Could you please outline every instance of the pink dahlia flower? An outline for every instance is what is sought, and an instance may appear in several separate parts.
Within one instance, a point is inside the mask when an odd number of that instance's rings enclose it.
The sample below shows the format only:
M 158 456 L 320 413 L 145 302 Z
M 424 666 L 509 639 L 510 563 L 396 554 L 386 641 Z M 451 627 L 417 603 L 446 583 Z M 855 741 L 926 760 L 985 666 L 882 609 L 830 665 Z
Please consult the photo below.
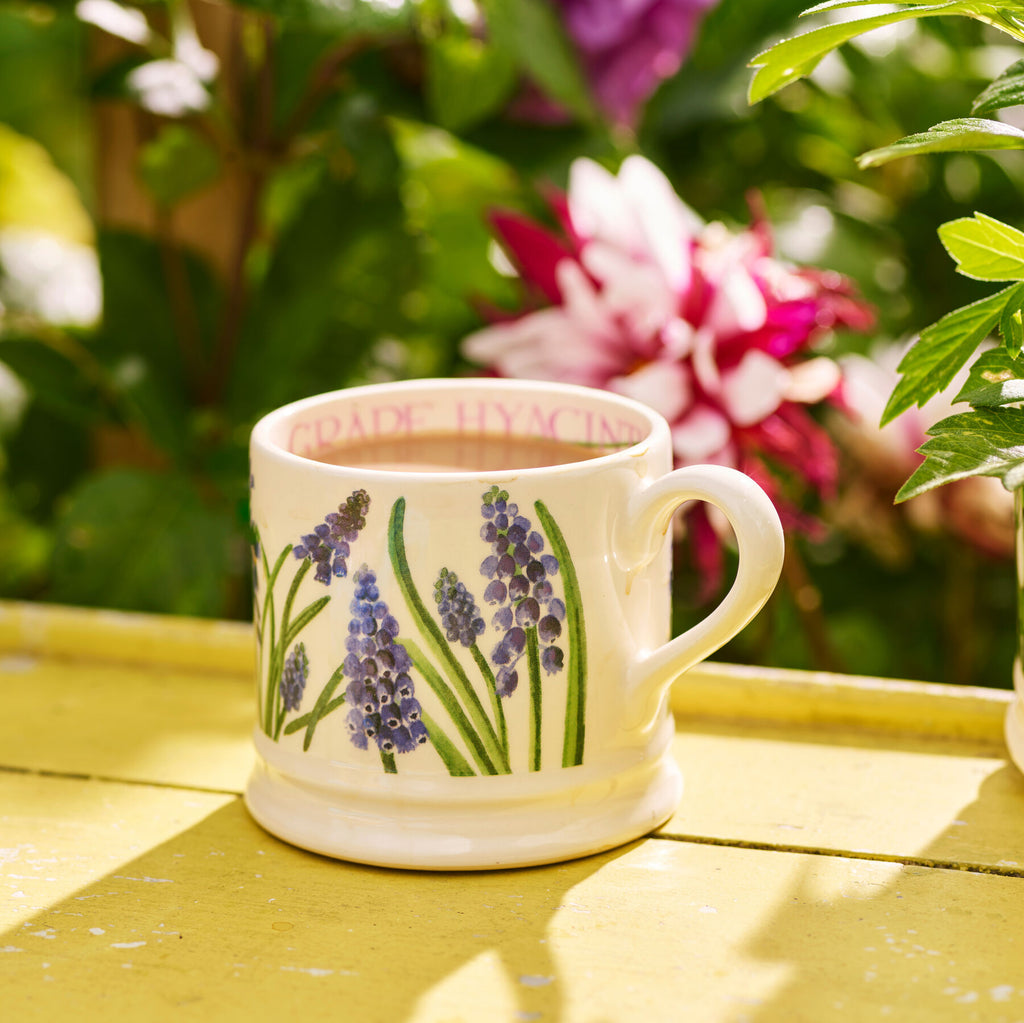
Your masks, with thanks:
M 790 525 L 809 524 L 794 507 L 779 499 L 776 473 L 780 467 L 803 480 L 823 496 L 832 494 L 837 474 L 837 455 L 830 437 L 807 412 L 807 407 L 835 395 L 840 384 L 839 365 L 823 356 L 807 357 L 813 343 L 834 327 L 868 328 L 873 318 L 839 274 L 792 267 L 773 257 L 768 227 L 758 219 L 751 228 L 734 234 L 718 223 L 705 224 L 678 198 L 665 176 L 645 158 L 627 157 L 617 176 L 585 158 L 571 166 L 568 193 L 552 200 L 563 229 L 558 235 L 514 214 L 494 215 L 495 229 L 539 307 L 482 329 L 464 340 L 465 356 L 503 376 L 564 381 L 610 390 L 643 401 L 664 415 L 670 424 L 677 465 L 713 462 L 739 468 L 758 480 L 773 496 Z M 718 548 L 700 514 L 692 519 L 699 560 L 709 576 L 716 571 Z
M 702 17 L 718 0 L 556 0 L 556 5 L 561 8 L 568 33 L 577 48 L 598 104 L 614 122 L 627 125 L 635 124 L 639 109 L 661 82 L 675 73 L 692 47 Z

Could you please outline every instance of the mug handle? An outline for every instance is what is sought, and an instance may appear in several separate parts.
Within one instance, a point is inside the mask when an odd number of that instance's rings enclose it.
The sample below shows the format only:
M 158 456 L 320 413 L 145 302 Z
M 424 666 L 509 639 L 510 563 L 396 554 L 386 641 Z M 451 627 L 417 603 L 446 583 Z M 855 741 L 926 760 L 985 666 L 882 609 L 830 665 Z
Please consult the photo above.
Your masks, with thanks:
M 657 703 L 647 703 L 653 717 L 664 693 L 681 674 L 710 655 L 747 625 L 771 595 L 781 573 L 784 553 L 783 531 L 777 511 L 768 496 L 750 477 L 734 469 L 716 465 L 699 465 L 676 469 L 633 496 L 613 531 L 613 547 L 618 565 L 627 572 L 627 580 L 659 554 L 675 511 L 690 500 L 703 500 L 719 508 L 727 516 L 736 536 L 739 554 L 736 578 L 724 599 L 703 621 L 654 650 L 642 652 L 630 669 L 629 688 L 637 696 L 657 697 Z

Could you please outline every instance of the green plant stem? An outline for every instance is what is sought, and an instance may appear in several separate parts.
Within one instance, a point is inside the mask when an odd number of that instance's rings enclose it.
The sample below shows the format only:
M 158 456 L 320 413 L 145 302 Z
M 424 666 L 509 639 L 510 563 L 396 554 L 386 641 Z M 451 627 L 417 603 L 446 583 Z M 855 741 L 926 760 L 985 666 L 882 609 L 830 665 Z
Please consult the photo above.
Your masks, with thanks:
M 544 503 L 538 500 L 533 506 L 559 563 L 565 597 L 568 662 L 566 669 L 566 683 L 567 691 L 562 761 L 563 767 L 576 766 L 584 761 L 587 685 L 587 642 L 581 590 L 573 561 L 563 534 Z
M 384 771 L 389 774 L 397 774 L 397 767 L 395 757 L 392 753 L 385 753 L 382 749 L 380 752 L 380 757 Z
M 526 629 L 526 645 L 529 675 L 530 714 L 529 719 L 529 749 L 530 753 L 529 768 L 531 772 L 541 770 L 542 744 L 542 699 L 543 695 L 540 673 L 539 647 L 536 627 Z
M 440 701 L 454 724 L 482 773 L 491 775 L 500 773 L 489 756 L 483 742 L 471 724 L 453 692 L 419 647 L 410 639 L 402 639 L 402 643 L 417 669 Z
M 499 741 L 504 752 L 508 757 L 509 748 L 508 743 L 507 724 L 501 698 L 497 691 L 497 683 L 490 666 L 478 645 L 474 642 L 470 648 L 473 657 L 487 686 L 492 706 Z
M 280 639 L 272 643 L 266 685 L 266 702 L 264 710 L 264 731 L 269 736 L 273 736 L 274 732 L 275 713 L 280 695 L 277 684 L 281 674 L 288 641 L 288 631 L 290 612 L 299 586 L 303 578 L 308 571 L 311 563 L 304 558 L 292 581 L 284 604 L 280 626 Z
M 421 711 L 421 718 L 430 736 L 431 742 L 451 776 L 475 776 L 476 772 L 455 746 L 439 724 L 426 711 Z
M 444 636 L 429 613 L 412 580 L 404 544 L 404 524 L 405 498 L 398 498 L 392 508 L 388 534 L 389 555 L 396 579 L 423 638 L 432 654 L 443 664 L 484 746 L 487 758 L 497 773 L 511 773 L 506 753 L 502 750 L 496 732 L 463 668 L 452 652 Z

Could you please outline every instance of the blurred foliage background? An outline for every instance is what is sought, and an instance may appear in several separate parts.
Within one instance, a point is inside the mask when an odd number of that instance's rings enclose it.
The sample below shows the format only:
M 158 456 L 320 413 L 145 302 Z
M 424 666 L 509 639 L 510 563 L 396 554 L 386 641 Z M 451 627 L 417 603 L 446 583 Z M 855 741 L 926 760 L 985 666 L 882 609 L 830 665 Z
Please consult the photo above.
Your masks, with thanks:
M 873 34 L 827 58 L 813 76 L 752 109 L 746 102 L 750 58 L 791 29 L 804 0 L 722 0 L 708 12 L 690 58 L 653 94 L 634 130 L 609 125 L 596 110 L 565 31 L 546 0 L 487 0 L 488 34 L 479 33 L 472 0 L 363 0 L 247 0 L 233 5 L 175 0 L 123 7 L 90 0 L 84 3 L 8 3 L 0 13 L 0 597 L 244 619 L 250 612 L 247 433 L 262 412 L 304 395 L 369 381 L 461 372 L 458 341 L 482 322 L 481 309 L 514 303 L 514 285 L 496 263 L 486 213 L 498 205 L 545 216 L 539 183 L 564 185 L 570 161 L 585 154 L 614 167 L 629 152 L 643 152 L 670 176 L 680 196 L 707 220 L 748 223 L 750 193 L 760 194 L 782 256 L 847 273 L 879 313 L 873 336 L 835 338 L 830 355 L 905 340 L 950 309 L 986 293 L 955 273 L 935 234 L 938 223 L 979 209 L 1012 222 L 1020 220 L 1021 164 L 1012 154 L 903 160 L 867 173 L 855 168 L 856 154 L 965 111 L 983 85 L 1018 56 L 972 23 L 934 18 Z M 863 466 L 851 457 L 837 501 L 813 510 L 826 526 L 814 539 L 792 536 L 795 557 L 767 611 L 719 656 L 762 663 L 1009 687 L 1014 646 L 1016 582 L 1009 550 L 891 507 L 895 489 L 864 482 Z M 550 124 L 527 120 L 517 102 L 525 81 L 559 103 L 565 115 Z M 682 555 L 676 575 L 678 625 L 705 614 Z

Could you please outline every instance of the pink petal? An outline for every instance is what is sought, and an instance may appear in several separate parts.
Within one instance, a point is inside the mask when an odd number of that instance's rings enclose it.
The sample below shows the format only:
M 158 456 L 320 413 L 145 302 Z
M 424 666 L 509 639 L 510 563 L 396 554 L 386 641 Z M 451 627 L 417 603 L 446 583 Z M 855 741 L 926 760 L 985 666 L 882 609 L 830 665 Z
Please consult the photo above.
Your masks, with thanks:
M 619 171 L 619 181 L 630 205 L 635 212 L 650 258 L 659 267 L 670 287 L 681 293 L 689 288 L 691 276 L 689 253 L 691 241 L 703 226 L 703 222 L 676 194 L 667 178 L 653 163 L 634 154 L 624 161 Z
M 537 287 L 549 302 L 556 304 L 560 303 L 561 297 L 556 278 L 556 269 L 559 262 L 573 256 L 569 248 L 547 231 L 518 215 L 494 212 L 491 217 L 492 224 L 526 281 Z
M 745 427 L 760 422 L 776 410 L 782 401 L 790 375 L 784 366 L 759 350 L 755 349 L 747 352 L 735 368 L 722 375 L 720 397 L 730 418 L 736 425 Z
M 817 357 L 789 367 L 789 379 L 785 387 L 784 399 L 788 401 L 810 404 L 818 403 L 834 392 L 841 382 L 842 376 L 839 365 L 831 359 L 824 357 Z
M 671 422 L 692 403 L 692 390 L 689 374 L 684 366 L 678 363 L 651 362 L 628 375 L 612 377 L 606 385 L 609 390 L 645 403 Z
M 710 407 L 703 405 L 695 408 L 681 420 L 673 424 L 671 432 L 674 451 L 683 464 L 693 464 L 702 462 L 723 451 L 729 443 L 731 435 L 730 424 L 726 418 Z

